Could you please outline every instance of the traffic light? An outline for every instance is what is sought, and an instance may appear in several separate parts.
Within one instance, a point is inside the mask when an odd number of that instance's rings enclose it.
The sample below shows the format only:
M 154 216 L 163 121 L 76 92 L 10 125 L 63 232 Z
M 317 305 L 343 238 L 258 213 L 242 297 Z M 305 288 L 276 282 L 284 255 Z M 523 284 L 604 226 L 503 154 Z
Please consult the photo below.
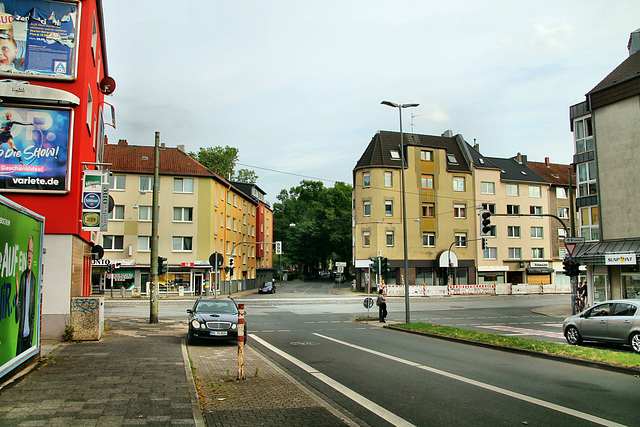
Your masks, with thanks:
M 381 259 L 381 274 L 386 274 L 388 270 L 388 258 L 384 257 L 382 258 Z
M 571 265 L 572 271 L 572 276 L 579 276 L 579 271 L 580 263 L 576 260 L 574 261 L 572 261 L 572 267 Z
M 372 261 L 371 268 L 371 272 L 374 274 L 379 274 L 379 268 L 378 257 L 374 257 L 369 259 Z
M 485 238 L 480 239 L 482 240 L 482 248 L 484 251 L 487 247 L 487 239 Z
M 570 258 L 566 257 L 568 258 L 564 258 L 563 262 L 564 272 L 565 275 L 570 276 L 570 265 L 571 261 Z
M 565 269 L 565 275 L 572 277 L 579 276 L 579 271 L 580 263 L 572 258 L 565 258 L 563 261 L 564 271 Z
M 157 265 L 158 263 L 157 270 L 158 268 L 157 275 L 159 276 L 165 274 L 167 271 L 167 263 L 166 265 L 167 258 L 158 256 L 158 260 Z
M 491 219 L 490 221 L 491 213 L 487 210 L 486 210 L 482 212 L 481 217 L 482 218 L 481 225 L 481 233 L 486 235 L 490 233 L 491 229 Z

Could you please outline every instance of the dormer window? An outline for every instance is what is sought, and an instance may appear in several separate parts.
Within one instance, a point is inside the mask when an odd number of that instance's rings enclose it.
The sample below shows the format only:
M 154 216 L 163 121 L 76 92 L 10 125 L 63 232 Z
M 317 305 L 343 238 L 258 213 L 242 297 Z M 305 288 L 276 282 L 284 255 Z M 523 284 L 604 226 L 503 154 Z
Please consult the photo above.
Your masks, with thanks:
M 528 174 L 524 171 L 520 171 L 521 173 L 522 174 L 526 176 Z
M 484 165 L 485 163 L 484 159 L 483 158 L 479 158 L 479 163 Z
M 390 153 L 391 159 L 396 160 L 401 160 L 399 151 L 395 150 L 390 150 Z
M 458 164 L 458 162 L 455 156 L 456 155 L 451 154 L 447 154 L 447 159 L 450 164 Z

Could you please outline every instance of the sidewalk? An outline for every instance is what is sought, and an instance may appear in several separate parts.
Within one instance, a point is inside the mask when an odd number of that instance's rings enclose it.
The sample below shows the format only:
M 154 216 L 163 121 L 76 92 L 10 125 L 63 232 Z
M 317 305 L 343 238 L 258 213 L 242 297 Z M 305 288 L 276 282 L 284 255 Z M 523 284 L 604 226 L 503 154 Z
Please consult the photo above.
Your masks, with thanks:
M 107 320 L 107 330 L 102 340 L 62 344 L 44 358 L 44 363 L 25 378 L 0 390 L 0 426 L 64 426 L 175 425 L 201 426 L 208 425 L 246 426 L 260 425 L 316 426 L 363 425 L 352 421 L 349 414 L 342 414 L 308 390 L 249 345 L 245 347 L 245 381 L 237 381 L 237 346 L 229 343 L 195 345 L 187 348 L 184 343 L 187 331 L 185 320 L 167 321 L 152 325 L 143 319 L 118 318 Z M 194 380 L 189 362 L 190 358 L 193 363 Z

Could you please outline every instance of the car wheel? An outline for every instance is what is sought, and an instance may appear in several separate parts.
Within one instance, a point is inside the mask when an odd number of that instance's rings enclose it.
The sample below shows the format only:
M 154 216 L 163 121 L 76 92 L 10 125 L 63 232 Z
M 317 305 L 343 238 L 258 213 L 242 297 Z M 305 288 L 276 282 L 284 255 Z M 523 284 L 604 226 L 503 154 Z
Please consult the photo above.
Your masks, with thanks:
M 565 337 L 568 343 L 572 345 L 579 345 L 582 341 L 582 339 L 579 332 L 575 326 L 569 326 L 565 331 Z
M 637 333 L 632 334 L 630 338 L 629 342 L 634 352 L 639 353 L 640 353 L 640 333 L 635 332 Z
M 187 341 L 188 345 L 194 345 L 195 343 L 195 336 L 194 338 L 190 331 L 188 334 Z

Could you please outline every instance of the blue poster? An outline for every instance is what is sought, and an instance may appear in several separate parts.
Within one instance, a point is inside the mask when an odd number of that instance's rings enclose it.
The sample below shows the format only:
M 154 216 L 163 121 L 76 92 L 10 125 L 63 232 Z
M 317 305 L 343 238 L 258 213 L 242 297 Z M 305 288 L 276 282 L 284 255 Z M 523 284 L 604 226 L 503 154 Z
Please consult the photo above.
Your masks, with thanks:
M 68 191 L 68 170 L 70 150 L 70 122 L 71 114 L 70 110 L 54 110 L 6 106 L 0 109 L 0 191 L 18 191 L 61 192 Z

